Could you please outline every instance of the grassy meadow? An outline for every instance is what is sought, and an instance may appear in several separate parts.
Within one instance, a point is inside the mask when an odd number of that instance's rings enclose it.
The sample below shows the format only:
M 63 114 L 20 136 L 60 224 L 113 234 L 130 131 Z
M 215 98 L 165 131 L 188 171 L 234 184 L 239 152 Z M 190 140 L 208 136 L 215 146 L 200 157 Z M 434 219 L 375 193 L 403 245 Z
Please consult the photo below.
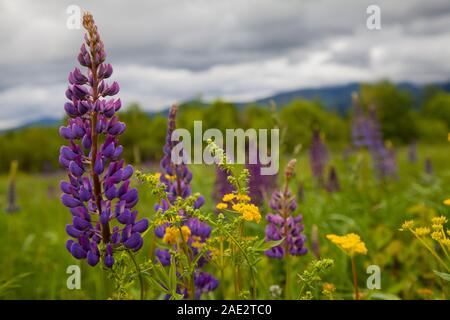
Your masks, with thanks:
M 299 201 L 298 211 L 303 214 L 308 249 L 311 248 L 311 230 L 315 224 L 318 229 L 321 256 L 333 259 L 335 264 L 332 270 L 323 276 L 324 281 L 337 287 L 332 298 L 339 299 L 352 299 L 352 275 L 349 268 L 350 260 L 325 237 L 329 233 L 343 234 L 350 232 L 358 233 L 367 246 L 368 254 L 357 258 L 359 284 L 364 298 L 379 299 L 445 299 L 448 289 L 445 283 L 433 274 L 433 270 L 440 270 L 436 262 L 410 233 L 398 231 L 404 220 L 413 219 L 418 222 L 428 223 L 430 218 L 441 214 L 449 217 L 449 207 L 444 206 L 442 201 L 450 196 L 450 166 L 448 159 L 450 144 L 434 145 L 418 144 L 418 162 L 408 163 L 406 147 L 398 150 L 399 179 L 379 182 L 374 178 L 368 154 L 353 155 L 344 160 L 341 150 L 332 152 L 330 163 L 336 166 L 341 186 L 341 192 L 329 193 L 317 187 L 310 174 L 307 152 L 303 150 L 299 153 L 295 177 L 290 186 L 295 192 L 301 183 L 304 189 L 303 200 Z M 4 212 L 7 202 L 7 174 L 0 175 L 0 284 L 0 299 L 105 299 L 111 296 L 111 285 L 100 265 L 94 268 L 89 267 L 85 260 L 77 261 L 66 251 L 65 242 L 68 238 L 64 226 L 72 221 L 70 213 L 60 202 L 59 181 L 65 176 L 63 172 L 47 174 L 29 174 L 19 173 L 17 179 L 17 201 L 21 211 L 10 214 Z M 257 265 L 258 298 L 271 299 L 269 287 L 273 285 L 283 286 L 282 261 L 265 257 Z M 215 205 L 210 198 L 215 176 L 213 167 L 196 165 L 189 168 L 193 171 L 192 190 L 206 196 L 205 207 L 212 212 Z M 138 186 L 140 200 L 137 207 L 141 217 L 152 219 L 154 199 L 147 190 L 134 179 L 133 183 Z M 81 266 L 81 290 L 68 290 L 66 284 L 66 268 L 74 263 Z M 233 289 L 231 277 L 226 276 L 233 271 L 226 269 L 218 290 L 203 298 L 231 298 Z M 381 290 L 365 290 L 367 277 L 366 268 L 370 265 L 379 265 L 381 272 Z M 310 249 L 308 255 L 293 258 L 293 272 L 301 273 L 314 258 Z M 137 259 L 143 259 L 145 255 L 152 257 L 151 246 L 153 233 L 149 231 L 146 235 L 144 248 L 137 254 Z M 248 233 L 264 238 L 265 218 L 258 224 L 248 224 Z M 434 172 L 432 176 L 424 174 L 424 157 L 430 157 Z M 134 283 L 131 293 L 132 298 L 138 298 L 138 284 Z M 145 298 L 160 298 L 149 287 Z M 207 270 L 219 278 L 219 271 L 209 264 Z M 145 172 L 153 172 L 160 169 L 156 166 L 140 168 Z M 285 156 L 280 164 L 280 173 L 290 157 Z M 261 211 L 263 215 L 268 212 L 267 201 Z M 296 293 L 296 283 L 292 290 Z

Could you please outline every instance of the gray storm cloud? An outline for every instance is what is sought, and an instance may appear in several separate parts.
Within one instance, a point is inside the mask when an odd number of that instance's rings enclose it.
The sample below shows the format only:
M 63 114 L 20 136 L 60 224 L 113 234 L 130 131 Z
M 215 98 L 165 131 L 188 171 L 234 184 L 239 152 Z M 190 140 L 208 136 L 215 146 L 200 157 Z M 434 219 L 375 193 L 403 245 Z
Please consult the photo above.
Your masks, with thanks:
M 2 46 L 0 53 L 0 128 L 7 128 L 42 117 L 57 117 L 63 115 L 64 90 L 67 73 L 77 64 L 75 59 L 82 40 L 82 30 L 67 30 L 66 23 L 68 5 L 75 4 L 92 12 L 99 26 L 108 54 L 108 61 L 113 64 L 115 71 L 113 76 L 122 86 L 121 96 L 124 102 L 138 101 L 148 110 L 158 110 L 175 101 L 180 101 L 200 94 L 207 99 L 222 98 L 241 101 L 250 100 L 286 90 L 359 81 L 370 81 L 386 77 L 396 81 L 412 81 L 420 83 L 447 80 L 450 73 L 450 4 L 448 0 L 410 1 L 318 0 L 246 0 L 216 1 L 201 0 L 183 1 L 164 0 L 142 1 L 39 1 L 0 1 L 0 39 Z M 382 30 L 369 32 L 366 27 L 366 7 L 374 3 L 380 5 L 382 17 Z

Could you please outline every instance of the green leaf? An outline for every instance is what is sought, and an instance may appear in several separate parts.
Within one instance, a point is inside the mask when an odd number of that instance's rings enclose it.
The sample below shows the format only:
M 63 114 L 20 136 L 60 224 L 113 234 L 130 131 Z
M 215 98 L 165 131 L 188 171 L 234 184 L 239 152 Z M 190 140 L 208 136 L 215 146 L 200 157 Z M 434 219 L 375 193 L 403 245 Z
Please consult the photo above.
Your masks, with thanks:
M 266 242 L 262 241 L 262 243 L 258 244 L 258 246 L 253 249 L 256 251 L 265 251 L 270 249 L 283 243 L 284 239 L 283 237 L 282 239 L 275 241 L 270 241 Z
M 435 270 L 432 271 L 439 277 L 445 280 L 446 281 L 450 281 L 450 274 L 448 273 L 439 272 Z

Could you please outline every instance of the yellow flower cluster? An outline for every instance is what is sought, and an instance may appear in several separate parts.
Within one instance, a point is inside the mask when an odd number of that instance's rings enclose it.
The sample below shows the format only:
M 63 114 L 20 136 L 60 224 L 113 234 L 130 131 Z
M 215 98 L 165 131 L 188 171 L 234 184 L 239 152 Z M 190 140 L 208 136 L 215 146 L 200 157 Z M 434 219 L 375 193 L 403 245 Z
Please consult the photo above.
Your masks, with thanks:
M 241 214 L 246 221 L 253 221 L 253 220 L 259 223 L 261 219 L 261 215 L 258 207 L 253 204 L 243 203 L 233 204 L 232 209 L 234 210 Z
M 220 210 L 227 209 L 231 205 L 231 209 L 241 214 L 246 221 L 255 221 L 259 223 L 261 219 L 261 214 L 258 207 L 253 204 L 249 203 L 251 199 L 248 195 L 242 194 L 234 195 L 236 194 L 227 194 L 223 196 L 222 201 L 216 205 L 216 208 Z
M 176 178 L 176 176 L 174 175 L 165 174 L 165 178 L 169 181 L 174 181 Z
M 446 238 L 448 234 L 450 237 L 450 230 L 445 230 L 444 226 L 449 220 L 444 216 L 438 216 L 440 217 L 435 217 L 431 219 L 431 229 L 428 227 L 420 227 L 414 228 L 414 221 L 410 220 L 411 221 L 406 221 L 402 224 L 402 228 L 398 230 L 403 231 L 408 230 L 413 233 L 417 237 L 423 237 L 431 233 L 431 238 L 439 243 L 444 246 L 450 247 L 450 238 Z
M 341 249 L 350 256 L 352 257 L 356 254 L 363 254 L 363 255 L 367 254 L 367 249 L 364 242 L 361 240 L 360 236 L 354 233 L 350 233 L 344 236 L 340 236 L 332 234 L 327 235 L 327 238 Z
M 444 205 L 449 206 L 450 206 L 450 199 L 445 199 L 443 202 Z
M 180 228 L 173 226 L 169 226 L 171 227 L 167 227 L 163 238 L 163 241 L 169 244 L 176 244 L 181 240 L 180 229 L 181 229 L 181 233 L 184 241 L 186 242 L 191 234 L 191 229 L 187 226 L 180 226 L 182 227 Z

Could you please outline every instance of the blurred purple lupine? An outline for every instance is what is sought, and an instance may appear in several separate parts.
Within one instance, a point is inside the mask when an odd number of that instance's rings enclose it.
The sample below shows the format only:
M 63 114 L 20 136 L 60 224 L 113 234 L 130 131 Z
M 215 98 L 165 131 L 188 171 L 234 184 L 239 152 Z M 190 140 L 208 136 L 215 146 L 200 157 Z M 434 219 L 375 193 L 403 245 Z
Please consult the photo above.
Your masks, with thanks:
M 257 155 L 256 164 L 251 164 L 247 162 L 245 166 L 248 171 L 250 175 L 248 185 L 249 191 L 249 195 L 251 199 L 251 202 L 257 206 L 261 206 L 265 198 L 269 194 L 276 188 L 277 182 L 277 175 L 262 175 L 261 172 L 262 165 L 259 158 L 259 155 Z
M 352 127 L 352 141 L 354 146 L 358 148 L 362 147 L 367 145 L 366 137 L 367 139 L 368 122 L 366 118 L 363 110 L 360 103 L 358 94 L 355 92 L 353 92 L 352 95 L 353 112 Z
M 424 162 L 424 170 L 427 175 L 433 175 L 433 168 L 432 164 L 431 159 L 430 157 L 426 157 L 426 158 Z
M 134 171 L 131 165 L 124 166 L 124 160 L 119 159 L 123 149 L 117 137 L 124 132 L 125 126 L 115 114 L 121 107 L 120 99 L 108 98 L 118 93 L 119 87 L 116 81 L 109 85 L 105 80 L 112 75 L 112 66 L 104 62 L 106 56 L 103 44 L 91 14 L 86 12 L 83 17 L 83 26 L 87 31 L 78 58 L 80 65 L 87 68 L 86 75 L 77 67 L 68 75 L 69 86 L 65 93 L 69 101 L 63 105 L 69 118 L 67 126 L 60 127 L 59 132 L 62 137 L 68 140 L 68 145 L 60 148 L 59 163 L 68 170 L 68 181 L 62 181 L 60 186 L 63 193 L 61 200 L 64 205 L 70 209 L 73 223 L 66 226 L 67 233 L 73 238 L 67 241 L 66 246 L 70 253 L 77 259 L 86 259 L 89 265 L 96 266 L 102 257 L 105 267 L 112 267 L 114 263 L 113 251 L 117 248 L 124 248 L 136 251 L 142 247 L 143 241 L 141 235 L 148 227 L 148 219 L 137 220 L 137 211 L 133 210 L 138 201 L 138 191 L 130 186 L 130 179 Z
M 296 162 L 295 160 L 291 160 L 286 168 L 285 175 L 286 179 L 284 189 L 280 191 L 273 192 L 269 205 L 274 213 L 267 214 L 266 218 L 269 223 L 266 227 L 265 232 L 265 241 L 271 241 L 284 240 L 281 244 L 265 251 L 266 255 L 271 258 L 276 258 L 280 259 L 288 255 L 297 256 L 307 254 L 307 249 L 305 246 L 306 237 L 303 233 L 304 227 L 301 213 L 294 217 L 293 213 L 297 208 L 296 198 L 291 193 L 289 189 L 288 184 L 293 174 Z
M 326 185 L 326 190 L 331 193 L 340 191 L 340 185 L 339 180 L 336 169 L 334 166 L 331 166 L 328 173 L 328 179 Z
M 416 163 L 417 161 L 417 142 L 415 141 L 411 141 L 408 147 L 408 161 L 411 163 Z
M 172 141 L 172 135 L 176 127 L 176 120 L 177 106 L 172 106 L 169 112 L 167 133 L 166 136 L 166 142 L 163 148 L 163 157 L 160 164 L 164 172 L 160 177 L 160 181 L 166 185 L 167 199 L 173 205 L 178 197 L 185 199 L 191 195 L 191 186 L 192 174 L 185 163 L 185 161 L 178 163 L 172 159 L 172 150 L 180 142 L 176 141 Z M 200 251 L 197 247 L 192 245 L 194 241 L 201 243 L 205 243 L 210 236 L 211 232 L 211 227 L 207 224 L 194 217 L 190 217 L 181 212 L 183 219 L 183 225 L 188 226 L 191 232 L 191 236 L 188 241 L 194 260 Z M 199 271 L 207 261 L 204 257 L 200 257 L 197 263 L 197 270 L 194 276 L 194 280 L 196 287 L 196 298 L 199 298 L 201 293 L 211 291 L 217 288 L 218 284 L 218 280 L 205 272 Z M 157 248 L 155 254 L 162 265 L 167 266 L 171 264 L 171 256 L 168 250 Z M 163 238 L 166 228 L 170 225 L 167 224 L 156 227 L 155 233 L 158 238 Z M 155 205 L 155 210 L 162 210 L 164 213 L 168 208 L 169 204 L 163 199 L 160 203 Z M 194 208 L 197 209 L 204 205 L 205 200 L 203 196 L 199 196 L 194 204 Z M 188 293 L 186 289 L 183 293 L 186 299 L 188 297 Z
M 379 121 L 376 112 L 376 106 L 372 103 L 368 109 L 368 117 L 365 116 L 360 104 L 357 94 L 353 94 L 354 116 L 352 126 L 352 138 L 354 146 L 359 147 L 367 146 L 372 159 L 373 165 L 378 177 L 381 179 L 388 177 L 397 177 L 397 169 L 395 149 L 391 148 L 390 149 L 386 148 L 381 130 Z
M 324 178 L 324 172 L 326 165 L 328 161 L 328 152 L 325 144 L 320 134 L 320 130 L 314 129 L 312 133 L 312 139 L 310 148 L 309 152 L 310 164 L 312 176 L 318 180 L 320 186 L 324 185 L 323 184 Z

